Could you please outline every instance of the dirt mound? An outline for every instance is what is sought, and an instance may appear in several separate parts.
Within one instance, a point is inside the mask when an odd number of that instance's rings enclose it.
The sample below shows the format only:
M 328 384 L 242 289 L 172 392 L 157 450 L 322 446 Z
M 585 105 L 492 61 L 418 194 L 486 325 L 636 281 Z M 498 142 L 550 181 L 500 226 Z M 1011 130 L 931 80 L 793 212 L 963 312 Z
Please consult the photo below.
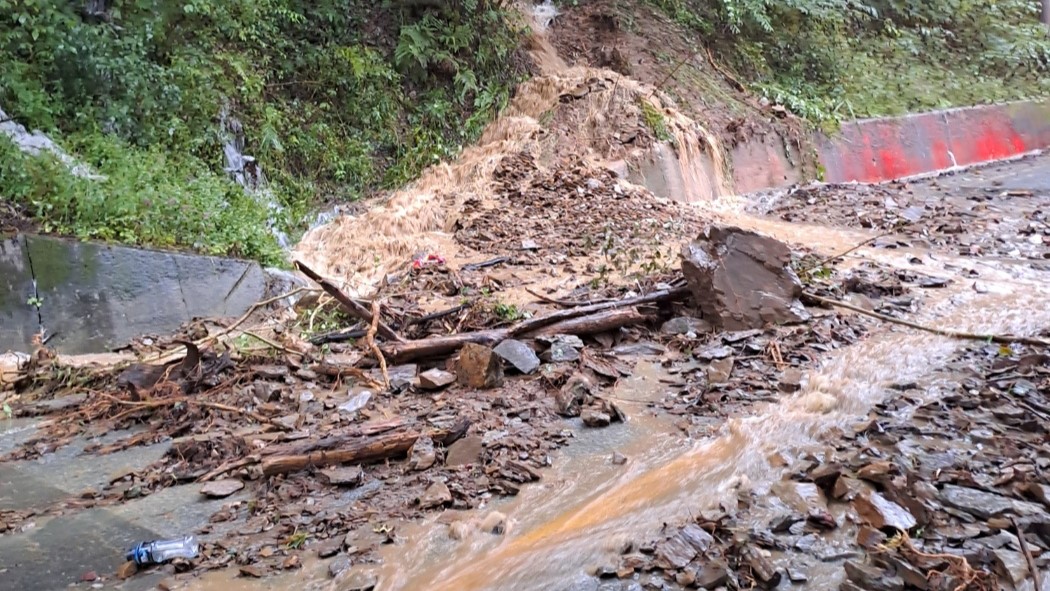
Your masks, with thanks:
M 684 161 L 703 151 L 717 150 L 704 128 L 665 105 L 671 102 L 653 89 L 603 69 L 573 68 L 558 75 L 540 77 L 523 84 L 508 110 L 485 131 L 477 146 L 466 149 L 455 162 L 432 167 L 416 182 L 393 195 L 390 199 L 357 216 L 344 216 L 309 232 L 295 249 L 295 256 L 329 276 L 343 281 L 347 291 L 359 295 L 372 291 L 386 275 L 423 253 L 440 253 L 450 266 L 457 267 L 482 255 L 451 240 L 454 224 L 466 204 L 485 201 L 499 187 L 494 185 L 494 172 L 507 156 L 525 155 L 556 177 L 565 166 L 590 169 L 591 176 L 605 175 L 604 162 L 629 160 L 654 141 L 653 131 L 644 124 L 644 110 L 660 121 L 661 131 L 675 140 Z M 562 218 L 564 234 L 574 232 L 574 220 Z M 641 191 L 632 191 L 634 197 L 643 201 L 654 199 Z

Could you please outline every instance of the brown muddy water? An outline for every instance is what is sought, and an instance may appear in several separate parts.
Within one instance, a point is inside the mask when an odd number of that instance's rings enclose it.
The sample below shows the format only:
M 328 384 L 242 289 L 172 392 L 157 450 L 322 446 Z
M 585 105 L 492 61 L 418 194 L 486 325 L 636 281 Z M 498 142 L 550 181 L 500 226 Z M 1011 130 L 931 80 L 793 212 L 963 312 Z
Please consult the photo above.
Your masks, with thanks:
M 801 392 L 751 408 L 748 415 L 730 418 L 714 438 L 687 441 L 668 419 L 652 415 L 644 403 L 662 398 L 674 379 L 654 360 L 640 361 L 632 378 L 622 381 L 613 397 L 627 410 L 629 422 L 600 430 L 580 430 L 575 442 L 555 455 L 542 480 L 508 500 L 495 500 L 478 510 L 455 517 L 464 523 L 453 540 L 448 515 L 436 516 L 427 522 L 398 524 L 399 542 L 385 547 L 378 565 L 355 565 L 351 578 L 330 579 L 325 564 L 312 561 L 297 573 L 262 581 L 238 579 L 235 572 L 211 573 L 189 583 L 188 588 L 203 591 L 246 591 L 288 589 L 347 591 L 373 577 L 379 590 L 511 591 L 593 589 L 597 584 L 587 571 L 610 561 L 626 541 L 650 538 L 662 528 L 733 500 L 742 490 L 763 495 L 783 477 L 783 459 L 820 447 L 822 436 L 863 419 L 892 383 L 920 382 L 965 343 L 925 333 L 882 326 L 861 342 L 832 353 L 806 375 Z M 431 176 L 395 196 L 389 206 L 311 233 L 300 250 L 312 260 L 347 255 L 324 247 L 327 240 L 339 242 L 346 232 L 370 224 L 390 238 L 383 255 L 407 253 L 431 240 L 448 240 L 441 232 L 444 210 L 455 205 L 435 192 L 434 185 L 469 185 L 473 191 L 484 192 L 484 181 L 502 150 L 516 149 L 536 126 L 535 119 L 568 83 L 549 71 L 563 68 L 540 37 L 535 42 L 550 77 L 522 90 L 541 94 L 534 109 L 521 107 L 494 124 L 489 144 L 471 150 L 454 167 L 435 170 Z M 909 257 L 919 256 L 931 261 L 923 270 L 956 279 L 949 288 L 929 293 L 914 321 L 976 332 L 1025 334 L 1050 325 L 1050 284 L 1026 267 L 906 249 L 890 250 L 861 248 L 849 260 L 869 259 L 898 268 L 910 268 Z M 744 213 L 747 198 L 723 197 L 695 205 L 712 217 L 764 232 L 793 244 L 831 255 L 872 237 L 862 231 L 783 223 Z M 684 152 L 677 155 L 683 194 L 723 194 L 721 178 L 698 175 L 699 165 Z M 500 537 L 471 527 L 495 510 L 507 515 L 507 531 Z M 810 589 L 834 588 L 841 574 L 841 567 L 829 564 L 825 572 L 810 572 Z M 378 270 L 345 268 L 342 275 L 366 287 Z M 975 291 L 963 272 L 977 265 L 987 289 Z M 374 260 L 347 246 L 351 260 Z M 689 128 L 690 122 L 676 115 L 674 130 Z M 622 466 L 610 461 L 616 451 L 629 458 Z M 935 396 L 938 390 L 930 385 L 926 395 Z M 522 128 L 520 135 L 506 130 Z
M 592 589 L 596 585 L 587 571 L 612 560 L 626 541 L 650 538 L 666 523 L 675 523 L 733 500 L 742 489 L 762 496 L 783 477 L 783 460 L 820 447 L 822 435 L 863 419 L 892 383 L 920 382 L 965 343 L 919 332 L 884 326 L 862 341 L 832 353 L 817 368 L 807 374 L 801 391 L 777 402 L 752 407 L 750 414 L 729 419 L 715 438 L 687 441 L 666 417 L 653 416 L 644 403 L 661 398 L 675 379 L 654 360 L 638 362 L 634 376 L 620 383 L 613 396 L 627 411 L 629 422 L 603 430 L 581 430 L 575 442 L 557 454 L 540 482 L 523 488 L 520 495 L 459 516 L 459 520 L 474 525 L 494 510 L 508 517 L 506 534 L 497 537 L 466 526 L 463 539 L 453 539 L 447 514 L 423 523 L 399 525 L 400 542 L 385 547 L 380 565 L 355 567 L 354 580 L 376 578 L 376 590 L 487 590 Z M 1050 285 L 1036 272 L 1020 267 L 937 255 L 941 274 L 959 279 L 967 268 L 979 266 L 986 289 L 979 294 L 968 281 L 956 280 L 951 288 L 932 292 L 914 321 L 976 332 L 1027 334 L 1050 324 Z M 865 238 L 863 233 L 771 221 L 740 213 L 740 199 L 707 205 L 713 215 L 824 252 L 836 252 Z M 211 574 L 192 583 L 189 588 L 212 591 L 300 588 L 339 591 L 357 588 L 350 580 L 329 578 L 325 565 L 313 563 L 295 575 L 264 581 L 235 580 L 232 573 Z M 854 260 L 867 259 L 905 268 L 909 257 L 929 254 L 914 250 L 864 249 L 854 254 Z M 828 565 L 825 572 L 810 572 L 809 588 L 833 588 L 842 572 L 838 565 Z M 616 451 L 629 458 L 625 465 L 615 465 L 610 459 Z M 927 396 L 937 396 L 938 388 L 926 387 Z M 756 526 L 765 516 L 755 513 Z

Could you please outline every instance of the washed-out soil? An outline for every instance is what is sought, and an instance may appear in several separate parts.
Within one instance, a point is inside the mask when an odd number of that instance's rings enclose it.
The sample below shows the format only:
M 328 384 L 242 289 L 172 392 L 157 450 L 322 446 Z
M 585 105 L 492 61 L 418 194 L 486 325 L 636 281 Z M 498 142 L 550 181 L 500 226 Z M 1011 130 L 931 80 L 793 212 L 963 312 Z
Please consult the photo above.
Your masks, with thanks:
M 561 7 L 561 12 L 551 23 L 548 34 L 559 55 L 570 65 L 584 65 L 608 69 L 653 86 L 674 99 L 677 109 L 707 128 L 728 149 L 754 138 L 772 134 L 784 138 L 798 148 L 803 160 L 802 165 L 807 172 L 816 173 L 806 124 L 800 119 L 748 92 L 736 76 L 707 49 L 696 34 L 675 23 L 653 6 L 640 1 L 594 0 Z

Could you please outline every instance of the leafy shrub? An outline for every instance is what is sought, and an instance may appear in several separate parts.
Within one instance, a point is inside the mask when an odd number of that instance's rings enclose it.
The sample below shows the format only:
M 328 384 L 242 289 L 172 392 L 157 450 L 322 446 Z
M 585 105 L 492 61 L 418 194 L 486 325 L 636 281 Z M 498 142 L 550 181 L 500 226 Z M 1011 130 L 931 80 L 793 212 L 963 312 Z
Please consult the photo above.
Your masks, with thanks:
M 700 33 L 705 43 L 716 47 L 763 94 L 807 118 L 823 121 L 1032 97 L 1050 94 L 1050 39 L 1038 19 L 1038 2 L 1027 0 L 935 0 L 924 2 L 897 0 L 649 0 L 673 18 Z
M 306 210 L 319 201 L 355 199 L 373 190 L 401 185 L 437 159 L 449 157 L 476 136 L 508 98 L 510 87 L 524 70 L 513 66 L 521 33 L 496 0 L 463 0 L 447 3 L 378 3 L 367 0 L 323 0 L 305 3 L 288 0 L 110 0 L 105 14 L 88 14 L 83 6 L 95 3 L 54 0 L 0 0 L 0 106 L 19 122 L 51 134 L 86 161 L 99 162 L 114 182 L 133 177 L 139 190 L 152 181 L 177 195 L 191 209 L 224 202 L 218 199 L 193 199 L 196 190 L 230 197 L 227 185 L 218 186 L 223 164 L 218 115 L 223 108 L 244 124 L 246 151 L 257 158 L 290 218 L 281 223 L 301 227 Z M 78 230 L 100 237 L 161 245 L 172 240 L 183 246 L 220 236 L 157 236 L 79 209 Z M 62 181 L 29 177 L 43 185 L 26 190 L 38 195 Z M 200 244 L 205 250 L 225 250 L 228 243 Z M 35 169 L 46 164 L 19 160 L 18 167 Z M 195 191 L 179 184 L 192 173 Z M 55 227 L 70 227 L 70 218 L 60 218 Z M 40 216 L 53 215 L 54 209 L 35 209 Z M 176 233 L 192 229 L 168 225 Z M 223 212 L 206 212 L 222 219 Z

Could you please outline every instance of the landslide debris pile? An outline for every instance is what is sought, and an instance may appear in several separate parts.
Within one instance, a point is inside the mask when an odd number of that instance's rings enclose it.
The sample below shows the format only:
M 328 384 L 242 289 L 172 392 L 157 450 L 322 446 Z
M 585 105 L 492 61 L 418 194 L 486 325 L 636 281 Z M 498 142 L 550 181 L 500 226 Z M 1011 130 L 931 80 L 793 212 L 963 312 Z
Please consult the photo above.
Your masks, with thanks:
M 86 456 L 102 456 L 139 446 L 165 444 L 168 451 L 153 465 L 125 471 L 103 484 L 40 510 L 0 512 L 2 531 L 16 533 L 39 517 L 128 502 L 172 486 L 199 485 L 202 496 L 222 498 L 247 492 L 249 500 L 232 500 L 197 532 L 207 539 L 202 557 L 191 564 L 196 572 L 235 564 L 251 577 L 299 566 L 300 546 L 323 557 L 341 553 L 366 564 L 387 537 L 367 534 L 390 520 L 448 508 L 471 509 L 493 495 L 516 495 L 521 485 L 539 479 L 554 450 L 571 439 L 574 428 L 600 428 L 628 418 L 607 392 L 621 379 L 631 375 L 635 356 L 665 353 L 665 347 L 647 340 L 648 331 L 666 321 L 689 324 L 689 332 L 664 336 L 676 357 L 691 350 L 700 370 L 725 356 L 705 354 L 714 313 L 741 317 L 756 314 L 751 304 L 729 301 L 705 313 L 693 303 L 705 290 L 670 272 L 635 284 L 639 291 L 579 286 L 572 301 L 542 295 L 521 317 L 509 318 L 482 295 L 493 266 L 525 264 L 500 261 L 457 271 L 439 262 L 418 266 L 390 285 L 381 305 L 349 307 L 361 322 L 322 336 L 320 345 L 298 338 L 297 328 L 284 314 L 191 324 L 180 334 L 151 345 L 160 351 L 183 346 L 186 354 L 111 369 L 70 371 L 42 347 L 24 368 L 6 402 L 16 416 L 47 416 L 39 432 L 4 458 L 5 463 L 41 458 L 73 444 Z M 729 342 L 752 348 L 764 337 L 790 344 L 822 341 L 820 323 L 812 328 L 762 328 Z M 475 295 L 452 309 L 426 314 L 410 304 L 433 290 Z M 764 236 L 724 227 L 696 239 L 719 241 L 727 257 Z M 773 343 L 758 353 L 780 372 L 807 354 L 783 353 Z M 314 294 L 300 302 L 302 318 L 324 304 Z M 332 303 L 351 299 L 324 279 L 321 283 Z M 782 266 L 783 281 L 798 282 L 784 260 L 767 261 Z
M 659 139 L 673 139 L 683 170 L 700 170 L 686 162 L 701 153 L 717 154 L 719 145 L 701 125 L 676 112 L 672 101 L 658 90 L 606 70 L 576 67 L 532 79 L 521 86 L 510 106 L 485 132 L 477 145 L 465 149 L 454 163 L 434 165 L 417 181 L 358 215 L 345 215 L 308 233 L 296 248 L 295 256 L 326 276 L 339 281 L 351 295 L 371 294 L 381 285 L 386 275 L 408 264 L 421 253 L 439 253 L 453 269 L 481 259 L 494 248 L 475 235 L 458 233 L 465 226 L 506 233 L 536 225 L 548 233 L 568 237 L 594 227 L 577 225 L 592 223 L 619 238 L 632 231 L 632 226 L 619 227 L 596 218 L 606 204 L 612 221 L 628 220 L 628 214 L 653 207 L 661 218 L 686 211 L 662 204 L 649 193 L 609 174 L 610 167 L 621 175 Z M 560 212 L 579 211 L 590 206 L 590 215 L 582 218 L 555 215 Z M 601 242 L 593 243 L 586 254 L 596 258 L 601 255 Z M 509 186 L 526 176 L 533 179 L 522 187 Z M 696 183 L 720 184 L 719 179 L 696 179 Z M 694 218 L 683 213 L 682 222 Z M 508 228 L 501 227 L 509 221 L 516 223 Z

